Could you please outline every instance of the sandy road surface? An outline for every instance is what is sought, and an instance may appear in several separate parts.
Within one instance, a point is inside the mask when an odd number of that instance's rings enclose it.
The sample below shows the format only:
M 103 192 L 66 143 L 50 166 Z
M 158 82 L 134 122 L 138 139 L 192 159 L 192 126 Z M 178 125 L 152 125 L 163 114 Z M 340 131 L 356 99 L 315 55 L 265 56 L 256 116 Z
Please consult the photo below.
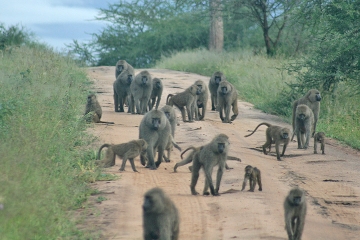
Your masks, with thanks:
M 139 173 L 134 173 L 127 162 L 126 172 L 119 172 L 120 160 L 116 159 L 116 166 L 106 170 L 120 176 L 120 180 L 94 183 L 94 188 L 114 194 L 103 194 L 108 199 L 100 204 L 94 202 L 98 195 L 90 199 L 95 207 L 89 210 L 86 225 L 93 231 L 102 230 L 101 239 L 142 239 L 142 213 L 141 208 L 144 192 L 155 186 L 162 187 L 174 201 L 179 209 L 181 218 L 180 231 L 180 239 L 288 239 L 284 229 L 283 208 L 284 198 L 291 187 L 297 185 L 306 190 L 307 194 L 308 210 L 303 237 L 304 240 L 325 239 L 360 239 L 360 204 L 359 200 L 360 188 L 360 153 L 340 146 L 334 140 L 326 145 L 326 155 L 314 155 L 311 148 L 306 150 L 297 150 L 297 143 L 290 143 L 282 161 L 277 161 L 274 152 L 267 156 L 255 149 L 265 142 L 265 126 L 261 127 L 255 134 L 248 138 L 243 137 L 260 122 L 266 121 L 273 124 L 284 125 L 278 118 L 253 109 L 251 104 L 239 101 L 239 117 L 231 124 L 222 124 L 216 112 L 208 110 L 204 121 L 192 123 L 183 123 L 179 117 L 181 112 L 177 111 L 180 126 L 176 128 L 175 139 L 183 149 L 191 145 L 200 146 L 210 141 L 214 135 L 225 132 L 231 139 L 230 155 L 240 157 L 242 162 L 228 161 L 228 165 L 235 169 L 225 171 L 219 193 L 232 189 L 237 190 L 232 193 L 223 194 L 219 197 L 207 196 L 191 196 L 189 187 L 191 175 L 186 166 L 178 168 L 178 173 L 173 173 L 173 165 L 180 160 L 179 151 L 173 149 L 171 163 L 162 163 L 156 172 L 142 167 L 137 157 L 134 161 Z M 95 83 L 95 89 L 98 93 L 98 98 L 103 110 L 102 121 L 114 121 L 116 125 L 96 125 L 90 131 L 99 138 L 99 146 L 103 143 L 121 143 L 138 138 L 138 126 L 143 116 L 114 112 L 112 84 L 114 80 L 114 67 L 97 67 L 88 69 L 89 76 Z M 164 105 L 167 94 L 181 91 L 200 78 L 208 83 L 208 77 L 183 72 L 155 69 L 148 69 L 153 77 L 160 77 L 165 87 L 160 107 Z M 240 192 L 244 171 L 244 167 L 249 164 L 258 167 L 262 172 L 263 192 Z M 198 192 L 202 191 L 204 180 L 202 173 L 197 186 Z

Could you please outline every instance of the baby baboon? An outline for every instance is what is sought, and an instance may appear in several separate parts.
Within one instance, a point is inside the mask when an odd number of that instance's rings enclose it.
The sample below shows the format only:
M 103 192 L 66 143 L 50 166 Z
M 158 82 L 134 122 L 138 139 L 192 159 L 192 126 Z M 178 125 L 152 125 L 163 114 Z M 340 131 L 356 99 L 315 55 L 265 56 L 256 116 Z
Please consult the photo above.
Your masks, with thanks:
M 158 110 L 154 109 L 146 113 L 141 122 L 139 128 L 139 138 L 144 140 L 148 143 L 147 154 L 148 161 L 146 167 L 151 168 L 149 169 L 155 170 L 161 164 L 164 152 L 169 140 L 169 135 L 171 135 L 171 129 L 170 124 L 163 111 Z M 154 151 L 158 153 L 158 159 L 156 163 L 154 161 Z M 140 158 L 142 165 L 145 165 L 146 161 L 141 155 Z
M 196 86 L 201 89 L 201 92 L 197 97 L 195 104 L 194 103 L 195 109 L 195 119 L 200 120 L 204 120 L 206 110 L 207 110 L 208 95 L 209 95 L 207 86 L 206 85 L 202 80 L 197 80 L 195 83 Z M 202 109 L 201 114 L 200 112 L 200 108 Z
M 285 228 L 287 232 L 289 240 L 300 240 L 301 238 L 304 227 L 307 208 L 305 196 L 304 192 L 298 188 L 294 188 L 290 190 L 288 195 L 285 199 L 284 206 L 285 224 Z
M 261 125 L 265 125 L 268 127 L 266 131 L 266 142 L 263 146 L 262 145 L 264 154 L 267 155 L 266 148 L 270 147 L 269 148 L 269 152 L 271 149 L 271 144 L 275 142 L 275 147 L 277 156 L 277 160 L 281 160 L 280 156 L 285 156 L 284 155 L 285 151 L 288 144 L 289 144 L 290 138 L 289 139 L 290 133 L 290 129 L 281 127 L 279 126 L 272 125 L 268 123 L 262 122 L 264 123 L 261 123 L 255 128 L 251 134 L 245 135 L 245 137 L 248 137 L 252 135 Z M 281 155 L 279 150 L 280 144 L 283 144 L 283 150 Z
M 131 94 L 131 101 L 130 105 L 132 114 L 135 114 L 135 106 L 136 108 L 136 113 L 139 114 L 145 114 L 147 110 L 148 103 L 151 95 L 152 89 L 152 79 L 150 73 L 145 70 L 140 72 L 140 73 L 136 75 L 134 80 L 131 84 L 130 86 Z
M 205 184 L 203 192 L 203 195 L 209 195 L 208 188 L 210 187 L 211 194 L 214 196 L 219 196 L 219 189 L 221 180 L 224 170 L 228 152 L 229 145 L 228 136 L 224 134 L 220 134 L 215 136 L 213 140 L 209 143 L 201 148 L 198 154 L 195 154 L 192 160 L 193 164 L 192 175 L 190 188 L 193 195 L 197 195 L 198 193 L 195 189 L 198 180 L 200 168 L 203 168 L 205 175 Z M 212 180 L 212 176 L 213 168 L 218 165 L 216 184 L 215 189 Z
M 250 165 L 247 165 L 245 168 L 245 172 L 244 179 L 241 191 L 242 191 L 245 189 L 247 181 L 249 180 L 250 188 L 250 190 L 248 191 L 254 192 L 256 184 L 256 182 L 258 183 L 259 187 L 258 191 L 262 191 L 261 173 L 259 169 Z
M 218 71 L 214 73 L 210 79 L 209 84 L 209 92 L 210 90 L 212 108 L 211 110 L 215 111 L 216 110 L 217 102 L 217 92 L 219 84 L 222 81 L 226 81 L 226 77 L 225 76 L 222 72 Z
M 175 95 L 171 94 L 170 93 L 167 97 L 166 104 L 171 106 L 175 105 L 181 112 L 183 121 L 186 122 L 186 118 L 185 111 L 184 107 L 186 107 L 189 122 L 193 122 L 194 110 L 193 104 L 195 104 L 196 98 L 196 96 L 200 94 L 201 93 L 201 89 L 195 85 L 192 85 L 184 91 Z
M 100 120 L 102 116 L 102 109 L 97 99 L 95 94 L 89 94 L 87 98 L 85 113 L 84 115 L 87 122 L 101 123 L 114 124 L 114 122 L 105 122 Z
M 152 188 L 146 192 L 144 196 L 143 211 L 143 232 L 144 240 L 151 240 L 155 239 L 164 240 L 177 240 L 179 236 L 179 222 L 180 222 L 178 210 L 173 201 L 166 195 L 162 189 L 158 188 Z
M 309 145 L 309 141 L 314 127 L 314 116 L 312 111 L 308 106 L 304 104 L 301 104 L 297 106 L 295 116 L 296 114 L 295 123 L 295 131 L 292 135 L 296 134 L 297 136 L 298 145 L 298 149 L 307 149 Z
M 223 123 L 231 123 L 231 121 L 235 120 L 238 114 L 238 110 L 237 101 L 238 94 L 234 86 L 230 83 L 226 81 L 221 81 L 218 88 L 217 103 L 217 108 L 219 112 L 220 116 L 220 120 L 221 119 Z M 232 110 L 234 114 L 232 115 L 230 120 L 230 109 L 232 105 Z M 224 118 L 223 114 L 224 112 L 225 116 Z
M 314 128 L 311 136 L 313 136 L 316 130 L 316 127 L 319 116 L 321 96 L 319 91 L 315 89 L 310 89 L 305 96 L 293 102 L 292 124 L 293 128 L 293 132 L 295 132 L 295 128 L 296 126 L 295 121 L 296 117 L 296 109 L 298 105 L 303 104 L 307 105 L 312 111 L 314 115 Z M 293 134 L 291 141 L 292 141 L 294 136 Z
M 164 105 L 160 110 L 165 113 L 166 116 L 170 123 L 171 127 L 171 134 L 174 138 L 176 126 L 177 124 L 177 120 L 175 110 L 172 106 L 168 105 Z
M 321 143 L 321 148 L 322 154 L 325 154 L 325 139 L 326 141 L 325 133 L 323 132 L 319 132 L 314 135 L 314 154 L 317 154 L 317 144 L 318 142 Z
M 112 145 L 114 144 L 103 144 L 100 148 L 98 152 L 97 158 L 99 161 L 101 151 L 104 147 L 108 148 L 104 159 L 95 163 L 99 165 L 99 166 L 106 167 L 110 167 L 115 165 L 115 161 L 116 155 L 120 157 L 123 161 L 121 166 L 120 171 L 125 171 L 125 165 L 128 158 L 129 160 L 132 168 L 134 172 L 138 172 L 135 167 L 134 162 L 134 158 L 140 155 L 144 157 L 146 157 L 146 152 L 148 145 L 145 140 L 141 139 L 138 140 L 133 140 L 129 142 L 120 144 Z
M 155 100 L 156 102 L 156 104 L 155 109 L 159 109 L 158 108 L 161 98 L 163 90 L 163 86 L 162 81 L 158 78 L 153 78 L 152 83 L 152 87 L 153 87 L 149 101 L 148 105 L 149 109 L 149 111 L 152 110 L 155 104 Z
M 127 99 L 127 96 L 130 96 L 130 85 L 133 80 L 133 78 L 135 74 L 133 67 L 124 60 L 119 60 L 116 65 L 115 76 L 116 74 L 116 79 L 113 84 L 114 98 L 114 102 L 115 112 L 124 112 L 124 105 Z M 128 112 L 130 112 L 129 110 L 128 108 Z

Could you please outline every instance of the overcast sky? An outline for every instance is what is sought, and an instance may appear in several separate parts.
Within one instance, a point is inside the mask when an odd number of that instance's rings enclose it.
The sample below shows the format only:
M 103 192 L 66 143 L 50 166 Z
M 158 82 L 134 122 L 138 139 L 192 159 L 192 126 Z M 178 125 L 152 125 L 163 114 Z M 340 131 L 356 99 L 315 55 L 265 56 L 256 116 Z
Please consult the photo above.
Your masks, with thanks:
M 108 8 L 109 3 L 112 4 L 120 1 L 117 0 L 27 0 L 5 0 L 1 2 L 0 11 L 0 23 L 5 24 L 6 28 L 12 25 L 19 24 L 24 27 L 29 31 L 34 33 L 39 41 L 60 50 L 64 48 L 66 44 L 71 43 L 73 39 L 77 40 L 81 42 L 91 39 L 90 33 L 98 33 L 107 23 L 93 20 L 99 13 L 99 8 Z

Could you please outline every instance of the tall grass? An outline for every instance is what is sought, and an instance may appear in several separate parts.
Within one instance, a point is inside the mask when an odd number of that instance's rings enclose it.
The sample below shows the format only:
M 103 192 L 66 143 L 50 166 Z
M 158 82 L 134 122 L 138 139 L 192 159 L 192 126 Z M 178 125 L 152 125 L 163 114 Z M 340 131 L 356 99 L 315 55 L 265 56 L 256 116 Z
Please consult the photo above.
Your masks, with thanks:
M 76 229 L 75 224 L 71 210 L 79 207 L 89 194 L 89 190 L 81 174 L 79 163 L 83 162 L 85 153 L 81 146 L 87 144 L 91 138 L 84 133 L 85 125 L 81 118 L 84 108 L 84 101 L 89 88 L 89 84 L 85 72 L 76 67 L 73 61 L 59 55 L 44 47 L 39 46 L 34 48 L 21 47 L 13 50 L 10 54 L 5 52 L 0 57 L 0 180 L 0 204 L 4 205 L 0 213 L 0 239 L 80 239 L 85 238 L 83 234 Z
M 255 107 L 265 112 L 279 115 L 283 117 L 286 121 L 290 122 L 293 100 L 299 98 L 303 94 L 292 91 L 287 84 L 296 82 L 296 77 L 281 69 L 289 62 L 281 57 L 275 58 L 267 58 L 266 56 L 258 55 L 254 56 L 252 52 L 246 50 L 234 52 L 228 52 L 216 53 L 201 49 L 189 52 L 182 52 L 174 54 L 170 57 L 161 59 L 156 65 L 157 68 L 163 68 L 196 73 L 210 77 L 216 71 L 222 71 L 230 82 L 235 85 L 239 93 L 239 97 L 243 100 L 253 103 Z M 360 149 L 360 125 L 359 121 L 360 115 L 358 104 L 360 101 L 360 96 L 353 94 L 351 86 L 342 85 L 338 87 L 338 94 L 332 96 L 323 94 L 323 99 L 321 103 L 321 112 L 317 130 L 324 131 L 327 135 L 340 140 L 355 148 Z

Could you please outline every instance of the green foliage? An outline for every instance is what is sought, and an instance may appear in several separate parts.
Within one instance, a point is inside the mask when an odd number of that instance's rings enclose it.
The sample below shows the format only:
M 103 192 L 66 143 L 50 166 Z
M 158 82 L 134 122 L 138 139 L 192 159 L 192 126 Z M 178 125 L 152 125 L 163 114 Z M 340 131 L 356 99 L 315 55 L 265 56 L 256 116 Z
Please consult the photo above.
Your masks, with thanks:
M 33 34 L 27 31 L 24 27 L 17 25 L 10 26 L 6 29 L 5 25 L 0 23 L 0 50 L 6 50 L 10 47 L 15 46 L 20 46 L 26 44 L 30 44 L 35 41 L 33 39 Z
M 81 115 L 84 109 L 84 103 L 88 89 L 88 82 L 85 72 L 76 67 L 73 60 L 63 57 L 42 46 L 27 47 L 23 46 L 4 53 L 0 60 L 0 102 L 1 106 L 0 131 L 0 150 L 2 154 L 0 164 L 0 197 L 4 206 L 0 214 L 0 225 L 1 239 L 84 239 L 83 234 L 76 229 L 71 210 L 80 207 L 90 193 L 86 183 L 80 176 L 82 170 L 78 165 L 76 159 L 83 155 L 81 145 L 85 145 L 89 138 L 84 131 L 86 127 Z

